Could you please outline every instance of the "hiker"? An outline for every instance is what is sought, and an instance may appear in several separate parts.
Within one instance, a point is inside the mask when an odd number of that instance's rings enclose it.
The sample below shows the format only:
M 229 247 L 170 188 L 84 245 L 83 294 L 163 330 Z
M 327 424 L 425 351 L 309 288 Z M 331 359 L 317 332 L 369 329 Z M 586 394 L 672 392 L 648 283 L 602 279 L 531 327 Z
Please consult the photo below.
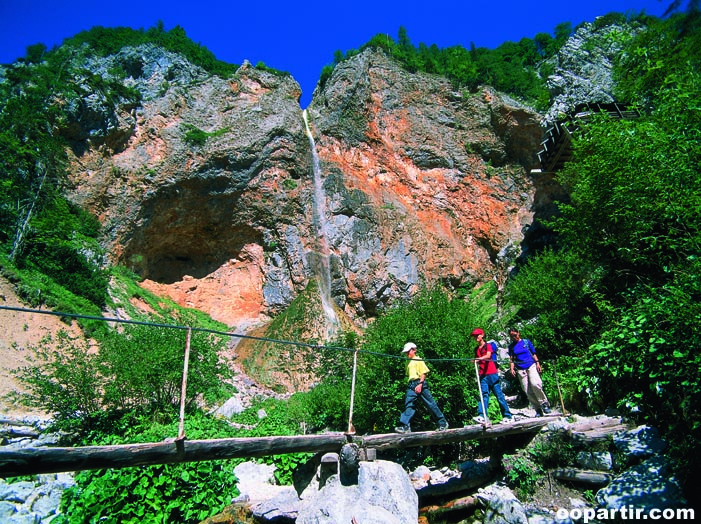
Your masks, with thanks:
M 533 345 L 529 340 L 521 338 L 519 331 L 513 327 L 509 331 L 509 335 L 512 340 L 508 348 L 510 359 L 510 369 L 512 376 L 518 375 L 519 382 L 531 405 L 535 408 L 537 417 L 552 413 L 547 397 L 544 392 L 541 377 L 541 366 Z
M 477 345 L 475 352 L 475 357 L 479 367 L 479 383 L 481 400 L 478 404 L 478 416 L 472 419 L 481 424 L 488 424 L 488 410 L 490 390 L 493 392 L 499 404 L 502 415 L 502 423 L 507 423 L 513 421 L 513 416 L 511 412 L 501 389 L 499 377 L 496 365 L 492 357 L 492 346 L 485 341 L 485 335 L 484 330 L 477 328 L 470 335 L 475 338 Z
M 401 354 L 407 354 L 409 360 L 406 366 L 408 385 L 405 398 L 405 408 L 400 417 L 400 424 L 394 430 L 399 433 L 407 433 L 411 431 L 410 425 L 410 421 L 415 413 L 415 403 L 418 398 L 422 399 L 432 416 L 438 425 L 438 432 L 447 429 L 448 424 L 444 416 L 430 392 L 426 378 L 429 370 L 424 361 L 416 355 L 417 347 L 413 342 L 408 342 L 404 346 Z

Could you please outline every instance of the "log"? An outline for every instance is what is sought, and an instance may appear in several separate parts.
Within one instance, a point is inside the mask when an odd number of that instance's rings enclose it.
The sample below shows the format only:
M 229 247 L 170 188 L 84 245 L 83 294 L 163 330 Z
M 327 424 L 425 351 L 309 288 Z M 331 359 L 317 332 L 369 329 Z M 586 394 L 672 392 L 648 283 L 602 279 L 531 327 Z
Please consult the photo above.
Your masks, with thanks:
M 477 424 L 462 428 L 443 430 L 445 431 L 416 432 L 400 434 L 384 434 L 353 437 L 353 441 L 361 447 L 375 448 L 381 450 L 396 448 L 446 444 L 460 442 L 467 440 L 479 440 L 489 438 L 495 438 L 509 435 L 536 432 L 546 425 L 558 415 L 548 417 L 542 417 L 487 427 Z
M 0 437 L 16 438 L 21 437 L 34 438 L 38 438 L 40 435 L 40 431 L 30 427 L 19 427 L 14 426 L 10 427 L 4 427 L 0 428 Z
M 624 424 L 620 417 L 611 417 L 609 418 L 605 418 L 593 420 L 589 420 L 578 423 L 573 424 L 571 427 L 570 432 L 583 432 L 606 427 L 617 426 Z
M 171 440 L 155 443 L 101 446 L 73 447 L 39 447 L 10 450 L 0 450 L 0 478 L 33 474 L 129 467 L 147 465 L 183 463 L 196 461 L 254 457 L 300 452 L 315 452 L 338 451 L 347 441 L 346 435 L 340 434 L 278 437 L 236 438 L 208 440 L 181 441 Z
M 177 439 L 156 443 L 78 447 L 40 447 L 6 450 L 0 449 L 0 478 L 33 474 L 129 467 L 147 465 L 180 463 L 209 460 L 258 457 L 299 452 L 338 452 L 346 443 L 355 443 L 361 448 L 385 449 L 444 444 L 524 433 L 537 431 L 549 422 L 550 416 L 537 419 L 490 427 L 475 425 L 464 428 L 441 431 L 361 436 L 348 435 L 344 433 L 275 437 L 239 438 L 204 440 Z
M 561 480 L 580 483 L 599 487 L 607 484 L 612 480 L 613 475 L 601 472 L 587 470 L 583 470 L 571 468 L 555 469 L 552 473 L 557 480 Z
M 454 477 L 445 482 L 437 484 L 431 484 L 416 490 L 419 500 L 433 499 L 446 496 L 455 493 L 471 490 L 488 484 L 496 477 L 496 469 L 491 468 L 483 474 L 485 475 L 478 475 L 463 477 Z
M 626 424 L 620 424 L 618 425 L 605 427 L 582 432 L 572 432 L 571 435 L 573 440 L 581 444 L 587 444 L 605 440 L 615 433 L 629 429 Z
M 438 505 L 426 506 L 419 509 L 419 514 L 426 517 L 439 515 L 453 511 L 470 509 L 478 505 L 479 501 L 478 497 L 472 496 L 468 496 L 453 500 L 443 505 Z

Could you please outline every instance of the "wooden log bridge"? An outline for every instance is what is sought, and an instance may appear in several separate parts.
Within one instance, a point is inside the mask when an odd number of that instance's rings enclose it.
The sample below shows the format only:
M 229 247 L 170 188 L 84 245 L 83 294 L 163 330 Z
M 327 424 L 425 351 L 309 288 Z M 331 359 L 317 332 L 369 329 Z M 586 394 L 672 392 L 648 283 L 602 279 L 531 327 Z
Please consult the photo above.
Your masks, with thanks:
M 477 440 L 538 431 L 555 417 L 543 417 L 500 425 L 488 426 L 474 425 L 463 428 L 438 431 L 357 436 L 343 433 L 334 433 L 314 435 L 282 436 L 201 440 L 171 439 L 163 442 L 120 445 L 75 447 L 31 447 L 13 450 L 0 450 L 0 478 L 37 474 L 110 468 L 114 469 L 146 465 L 169 464 L 222 459 L 261 457 L 299 452 L 338 452 L 346 444 L 355 442 L 360 448 L 381 450 L 453 443 L 468 440 Z

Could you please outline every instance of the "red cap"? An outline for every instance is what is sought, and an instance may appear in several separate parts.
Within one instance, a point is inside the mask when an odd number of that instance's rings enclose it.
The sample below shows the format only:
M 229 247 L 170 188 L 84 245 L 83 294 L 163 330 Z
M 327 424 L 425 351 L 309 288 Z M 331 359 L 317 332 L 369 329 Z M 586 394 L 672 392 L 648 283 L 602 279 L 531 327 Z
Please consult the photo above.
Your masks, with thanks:
M 475 336 L 480 335 L 484 336 L 484 334 L 485 334 L 483 330 L 479 328 L 476 328 L 471 334 L 471 336 Z

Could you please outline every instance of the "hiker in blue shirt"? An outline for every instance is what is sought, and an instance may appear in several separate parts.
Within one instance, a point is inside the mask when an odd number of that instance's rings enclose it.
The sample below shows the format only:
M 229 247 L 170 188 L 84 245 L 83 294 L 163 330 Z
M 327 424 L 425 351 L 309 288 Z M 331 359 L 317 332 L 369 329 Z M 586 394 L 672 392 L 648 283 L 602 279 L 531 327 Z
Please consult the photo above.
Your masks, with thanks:
M 540 416 L 551 413 L 551 409 L 547 398 L 544 392 L 541 377 L 541 366 L 532 343 L 526 339 L 522 339 L 518 330 L 514 328 L 510 328 L 509 334 L 512 341 L 509 345 L 510 369 L 512 376 L 518 376 L 520 384 L 529 401 L 536 411 L 536 416 Z

